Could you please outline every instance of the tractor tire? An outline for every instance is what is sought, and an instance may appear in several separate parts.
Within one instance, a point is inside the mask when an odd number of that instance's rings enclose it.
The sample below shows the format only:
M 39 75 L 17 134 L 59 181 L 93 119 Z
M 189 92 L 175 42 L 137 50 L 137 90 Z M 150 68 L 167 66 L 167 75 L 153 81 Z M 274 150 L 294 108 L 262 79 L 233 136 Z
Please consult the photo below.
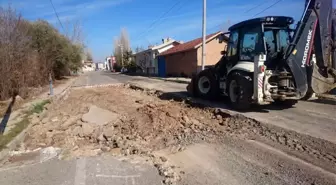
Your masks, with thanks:
M 244 73 L 235 72 L 229 76 L 228 91 L 227 90 L 231 104 L 232 107 L 237 110 L 246 110 L 250 108 L 251 107 L 253 92 L 253 84 L 252 79 L 248 74 Z
M 299 100 L 295 100 L 290 99 L 286 100 L 276 100 L 275 99 L 274 104 L 285 108 L 290 108 L 294 106 L 298 101 Z
M 200 72 L 196 78 L 195 82 L 195 86 L 194 86 L 196 91 L 195 95 L 203 99 L 213 100 L 219 97 L 219 85 L 214 74 L 209 70 L 204 70 Z
M 300 99 L 302 100 L 306 100 L 304 101 L 308 100 L 313 96 L 314 92 L 312 89 L 312 88 L 309 87 L 307 92 L 306 92 L 305 96 Z

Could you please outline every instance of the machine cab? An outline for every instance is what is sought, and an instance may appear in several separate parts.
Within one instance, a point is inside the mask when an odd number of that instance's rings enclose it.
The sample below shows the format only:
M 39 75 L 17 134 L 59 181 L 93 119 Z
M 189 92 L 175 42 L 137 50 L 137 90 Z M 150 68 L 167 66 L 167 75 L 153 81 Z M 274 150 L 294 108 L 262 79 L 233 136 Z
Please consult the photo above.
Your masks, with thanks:
M 289 17 L 277 16 L 267 16 L 269 17 L 258 18 L 245 21 L 241 22 L 230 27 L 228 33 L 224 33 L 220 38 L 220 42 L 225 38 L 224 34 L 229 34 L 229 39 L 226 50 L 224 52 L 223 60 L 220 60 L 226 64 L 219 64 L 219 66 L 225 67 L 227 72 L 231 68 L 237 64 L 243 62 L 253 62 L 255 56 L 264 53 L 267 57 L 266 64 L 268 68 L 275 67 L 276 61 L 282 59 L 287 48 L 291 40 L 291 30 L 289 26 L 293 23 L 293 18 Z

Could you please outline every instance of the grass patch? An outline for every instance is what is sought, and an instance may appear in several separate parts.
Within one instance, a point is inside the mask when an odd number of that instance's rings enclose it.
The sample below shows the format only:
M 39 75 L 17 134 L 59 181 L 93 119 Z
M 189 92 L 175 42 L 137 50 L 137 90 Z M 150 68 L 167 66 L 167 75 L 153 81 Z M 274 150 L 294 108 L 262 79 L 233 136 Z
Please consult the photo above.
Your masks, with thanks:
M 32 109 L 30 110 L 30 114 L 36 113 L 40 113 L 42 112 L 45 105 L 51 102 L 49 101 L 51 100 L 44 100 L 38 103 L 33 105 Z
M 8 133 L 4 135 L 0 135 L 0 151 L 5 148 L 7 147 L 5 146 L 20 133 L 29 125 L 29 120 L 27 116 L 25 116 L 22 121 L 18 122 Z

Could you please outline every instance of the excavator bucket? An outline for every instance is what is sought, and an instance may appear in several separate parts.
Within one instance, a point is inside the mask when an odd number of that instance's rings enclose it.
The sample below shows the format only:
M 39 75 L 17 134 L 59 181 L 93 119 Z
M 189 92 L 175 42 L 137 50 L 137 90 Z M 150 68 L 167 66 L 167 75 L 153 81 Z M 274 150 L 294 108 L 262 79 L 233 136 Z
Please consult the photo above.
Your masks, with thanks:
M 194 76 L 191 78 L 191 82 L 187 85 L 186 89 L 187 88 L 188 95 L 189 93 L 190 95 L 194 96 L 197 94 L 195 93 L 196 91 L 194 87 L 196 86 L 194 84 L 196 80 L 196 76 Z
M 311 86 L 314 92 L 318 94 L 322 94 L 328 92 L 334 88 L 336 87 L 335 78 L 336 77 L 325 78 L 324 75 L 323 77 L 319 71 L 319 67 L 315 64 L 313 64 L 313 70 L 312 77 Z
M 314 0 L 316 1 L 312 4 L 316 9 L 317 16 L 319 17 L 318 26 L 316 31 L 315 42 L 315 46 L 314 50 L 316 53 L 316 63 L 313 64 L 313 68 L 311 82 L 311 87 L 315 93 L 321 94 L 329 91 L 335 88 L 336 78 L 336 52 L 335 48 L 336 34 L 336 13 L 335 9 L 332 9 L 332 0 Z

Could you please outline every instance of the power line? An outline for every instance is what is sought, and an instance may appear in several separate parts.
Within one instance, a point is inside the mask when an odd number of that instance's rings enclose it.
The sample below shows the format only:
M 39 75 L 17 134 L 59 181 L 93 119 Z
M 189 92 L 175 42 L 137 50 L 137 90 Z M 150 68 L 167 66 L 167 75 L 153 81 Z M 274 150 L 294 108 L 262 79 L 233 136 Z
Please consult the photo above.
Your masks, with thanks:
M 185 6 L 182 6 L 188 1 L 184 1 L 181 5 L 181 6 L 176 9 L 176 11 L 177 13 L 180 9 L 181 11 L 181 8 Z M 163 22 L 164 21 L 160 21 L 160 22 L 157 23 L 159 24 L 156 24 L 156 27 L 162 24 Z M 147 32 L 147 33 L 155 28 L 155 25 L 152 29 Z M 161 20 L 167 17 L 165 16 L 161 18 Z M 182 1 L 183 1 L 184 0 L 182 0 Z
M 230 20 L 227 20 L 226 24 L 225 22 L 224 22 L 217 25 L 208 29 L 208 30 L 212 30 L 213 29 L 221 26 L 227 24 L 227 27 L 231 26 L 230 25 Z
M 247 13 L 254 9 L 259 7 L 260 6 L 266 2 L 264 1 L 268 1 L 269 0 L 265 0 L 263 1 L 257 5 L 251 8 L 244 12 L 245 13 Z
M 268 0 L 265 0 L 263 1 L 257 5 L 252 7 L 252 8 L 249 9 L 244 12 L 244 14 L 249 12 L 256 8 L 257 8 L 267 1 Z M 211 30 L 218 27 L 222 26 L 222 25 L 226 23 L 221 23 L 215 26 L 210 28 L 209 30 Z
M 180 0 L 178 1 L 170 7 L 170 9 L 164 13 L 150 25 L 146 31 L 139 35 L 137 39 L 135 40 L 137 40 L 141 37 L 148 33 L 158 21 L 159 21 L 163 18 L 175 8 L 181 1 Z
M 52 1 L 53 0 L 49 0 L 52 6 L 56 16 L 64 32 L 65 32 L 64 26 L 63 25 L 60 19 L 55 7 Z
M 283 0 L 277 0 L 277 1 L 268 7 L 264 9 L 260 12 L 254 15 L 253 17 L 254 17 L 262 13 L 271 8 Z M 262 5 L 265 1 L 264 1 L 259 4 L 251 8 L 244 12 L 245 13 L 247 13 L 256 8 L 257 8 Z M 209 29 L 211 30 L 220 26 L 224 24 L 225 23 L 220 23 L 222 24 L 219 24 Z
M 254 17 L 262 13 L 271 8 L 283 0 L 277 0 L 276 2 L 266 8 L 260 12 L 254 15 L 253 17 Z

